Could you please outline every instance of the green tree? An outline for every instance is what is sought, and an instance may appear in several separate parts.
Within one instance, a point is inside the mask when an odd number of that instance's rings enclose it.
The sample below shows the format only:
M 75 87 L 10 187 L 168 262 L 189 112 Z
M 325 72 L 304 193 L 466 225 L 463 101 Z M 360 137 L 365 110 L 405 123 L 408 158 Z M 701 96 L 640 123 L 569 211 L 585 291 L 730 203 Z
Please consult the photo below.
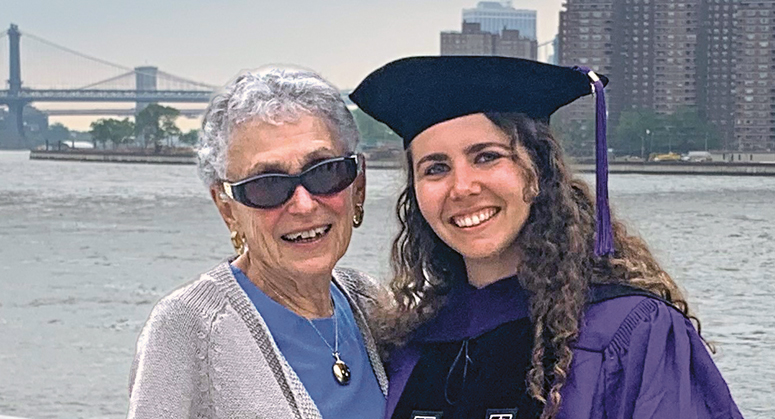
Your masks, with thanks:
M 200 130 L 193 129 L 184 134 L 180 135 L 179 140 L 182 143 L 187 145 L 192 146 L 196 145 L 198 141 L 199 131 Z
M 353 115 L 362 139 L 365 144 L 373 145 L 380 142 L 393 142 L 400 145 L 402 142 L 401 138 L 387 126 L 374 119 L 359 109 L 355 109 Z
M 663 117 L 648 109 L 624 110 L 620 115 L 617 126 L 611 131 L 610 140 L 610 146 L 617 155 L 629 155 L 647 157 L 661 147 L 661 141 L 667 139 L 665 132 L 665 122 Z
M 112 143 L 114 148 L 131 140 L 132 135 L 134 131 L 134 123 L 127 118 L 122 120 L 112 119 L 100 119 L 91 123 L 91 128 L 90 133 L 95 144 L 98 142 L 102 144 L 103 149 L 106 148 L 106 144 L 109 140 Z
M 57 143 L 61 141 L 67 141 L 70 137 L 70 130 L 61 123 L 55 123 L 48 126 L 46 136 L 47 140 L 52 143 Z
M 552 131 L 556 139 L 562 144 L 563 148 L 567 154 L 574 157 L 591 158 L 595 155 L 595 123 L 594 119 L 572 119 L 565 117 L 559 116 L 551 119 L 551 125 Z
M 618 155 L 642 155 L 646 157 L 653 153 L 664 153 L 673 152 L 681 154 L 690 151 L 716 148 L 720 142 L 720 137 L 716 129 L 710 124 L 703 120 L 694 108 L 684 107 L 669 115 L 658 115 L 653 110 L 639 109 L 622 112 L 618 124 L 614 130 L 611 143 Z
M 111 136 L 110 130 L 111 130 L 109 119 L 100 119 L 95 121 L 90 124 L 90 132 L 92 139 L 93 144 L 94 142 L 94 147 L 97 148 L 97 143 L 102 143 L 104 149 L 106 142 L 110 140 Z
M 666 127 L 669 133 L 669 146 L 672 151 L 683 153 L 695 150 L 703 150 L 717 148 L 720 143 L 720 136 L 715 128 L 704 120 L 699 114 L 696 109 L 690 108 L 682 108 L 673 114 L 665 117 Z
M 162 141 L 166 138 L 180 135 L 180 129 L 175 125 L 175 121 L 180 113 L 177 109 L 156 104 L 150 104 L 137 114 L 135 120 L 135 132 L 137 136 L 143 139 L 143 147 L 147 148 L 149 144 L 153 144 L 154 148 L 154 153 L 160 153 L 162 146 Z
M 123 120 L 111 120 L 111 135 L 110 139 L 114 149 L 120 145 L 132 142 L 135 129 L 135 123 L 125 117 Z

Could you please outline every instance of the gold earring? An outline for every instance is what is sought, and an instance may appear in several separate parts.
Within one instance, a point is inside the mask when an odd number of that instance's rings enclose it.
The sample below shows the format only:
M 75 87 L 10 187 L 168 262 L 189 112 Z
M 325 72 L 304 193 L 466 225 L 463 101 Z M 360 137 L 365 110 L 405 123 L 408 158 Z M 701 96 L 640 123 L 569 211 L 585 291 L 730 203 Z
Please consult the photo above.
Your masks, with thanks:
M 355 209 L 353 217 L 353 227 L 356 228 L 360 227 L 363 221 L 364 215 L 364 209 L 362 204 L 355 204 Z
M 538 195 L 539 194 L 539 190 L 537 185 L 534 184 L 527 188 L 527 189 L 524 193 L 523 200 L 528 203 L 532 203 Z
M 235 230 L 232 230 L 230 236 L 232 245 L 236 253 L 240 255 L 244 254 L 247 250 L 247 245 L 245 235 L 239 233 Z

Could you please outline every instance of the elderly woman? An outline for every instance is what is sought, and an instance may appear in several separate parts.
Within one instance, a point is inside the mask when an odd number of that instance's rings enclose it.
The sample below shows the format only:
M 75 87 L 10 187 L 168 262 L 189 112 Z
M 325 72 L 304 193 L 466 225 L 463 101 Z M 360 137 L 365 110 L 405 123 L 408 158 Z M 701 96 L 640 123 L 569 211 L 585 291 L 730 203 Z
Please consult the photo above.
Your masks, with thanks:
M 353 228 L 362 224 L 365 189 L 364 161 L 355 152 L 359 137 L 354 121 L 335 87 L 309 71 L 272 69 L 262 73 L 242 75 L 211 100 L 204 118 L 199 155 L 199 173 L 229 230 L 237 254 L 161 300 L 154 309 L 139 339 L 131 376 L 129 418 L 221 417 L 226 418 L 375 418 L 383 416 L 387 381 L 365 318 L 375 300 L 376 286 L 363 273 L 334 267 L 348 248 Z

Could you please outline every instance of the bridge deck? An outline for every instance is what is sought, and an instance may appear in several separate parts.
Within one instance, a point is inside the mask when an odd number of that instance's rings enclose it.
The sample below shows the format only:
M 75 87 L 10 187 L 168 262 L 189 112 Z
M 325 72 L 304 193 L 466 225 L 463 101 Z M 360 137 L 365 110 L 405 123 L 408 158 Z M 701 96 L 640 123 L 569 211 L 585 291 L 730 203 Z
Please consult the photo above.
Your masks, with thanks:
M 11 95 L 9 90 L 0 90 L 0 103 L 27 102 L 155 102 L 178 103 L 208 103 L 213 91 L 160 90 L 147 91 L 135 90 L 78 90 L 56 89 L 24 89 L 17 95 Z

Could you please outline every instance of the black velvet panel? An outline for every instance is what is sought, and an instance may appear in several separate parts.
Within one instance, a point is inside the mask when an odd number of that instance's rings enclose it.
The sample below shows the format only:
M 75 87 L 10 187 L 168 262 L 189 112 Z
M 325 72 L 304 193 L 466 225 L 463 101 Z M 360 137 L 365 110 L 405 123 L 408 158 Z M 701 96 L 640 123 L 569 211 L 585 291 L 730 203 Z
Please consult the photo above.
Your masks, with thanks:
M 493 330 L 473 339 L 467 340 L 469 364 L 463 380 L 465 359 L 465 341 L 434 343 L 428 343 L 423 346 L 421 358 L 413 370 L 392 417 L 394 419 L 411 419 L 413 411 L 443 412 L 442 419 L 487 419 L 487 410 L 518 409 L 518 419 L 532 419 L 540 417 L 541 405 L 528 395 L 526 387 L 526 374 L 529 368 L 532 345 L 532 324 L 525 318 L 504 324 Z

